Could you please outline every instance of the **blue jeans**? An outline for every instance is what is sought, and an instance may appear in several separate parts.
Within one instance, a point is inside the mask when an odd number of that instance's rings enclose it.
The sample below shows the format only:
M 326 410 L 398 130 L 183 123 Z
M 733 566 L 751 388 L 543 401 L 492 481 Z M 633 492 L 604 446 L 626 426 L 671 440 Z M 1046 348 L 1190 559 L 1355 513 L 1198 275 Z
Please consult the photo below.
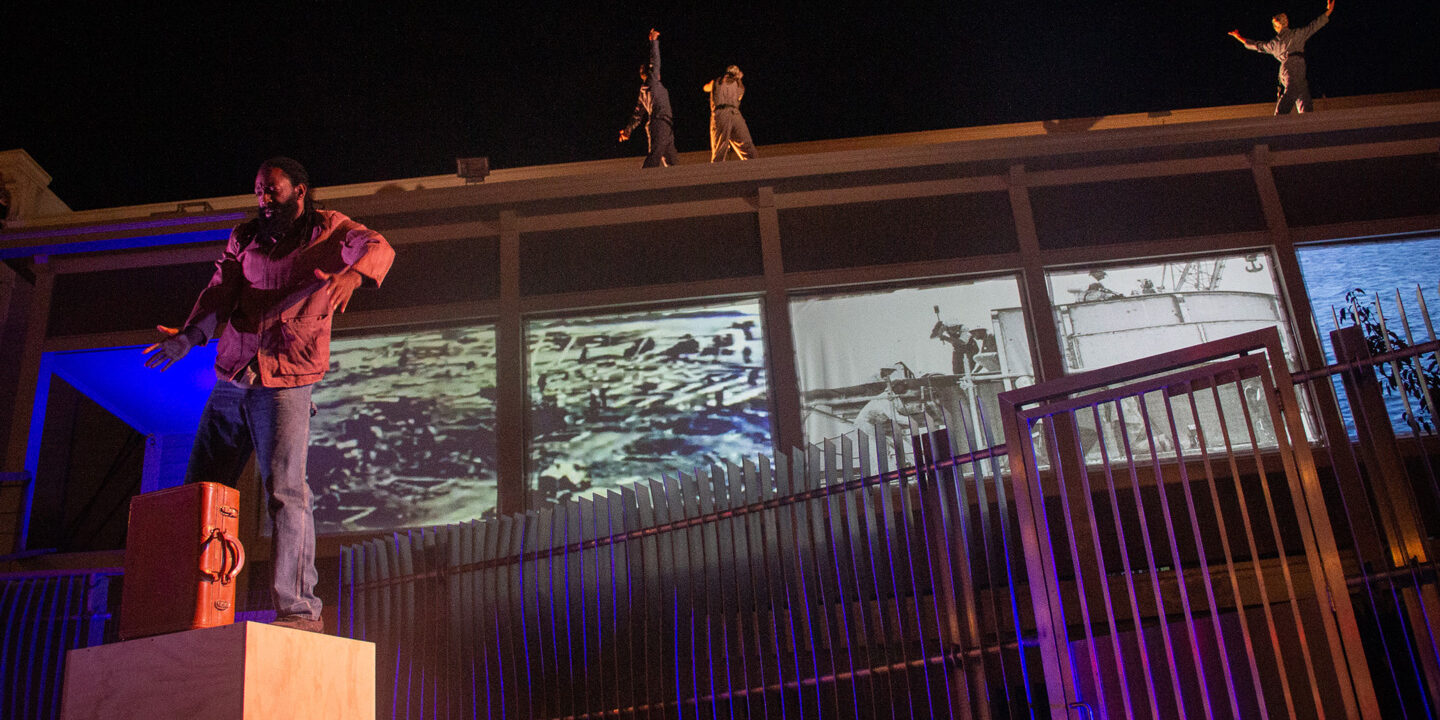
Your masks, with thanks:
M 312 385 L 292 388 L 240 387 L 220 379 L 215 385 L 202 414 L 186 474 L 186 482 L 215 481 L 234 487 L 253 450 L 268 499 L 267 508 L 273 524 L 273 595 L 277 616 L 296 615 L 319 619 L 323 605 L 313 592 L 318 578 L 315 566 L 315 536 L 311 492 L 306 479 Z

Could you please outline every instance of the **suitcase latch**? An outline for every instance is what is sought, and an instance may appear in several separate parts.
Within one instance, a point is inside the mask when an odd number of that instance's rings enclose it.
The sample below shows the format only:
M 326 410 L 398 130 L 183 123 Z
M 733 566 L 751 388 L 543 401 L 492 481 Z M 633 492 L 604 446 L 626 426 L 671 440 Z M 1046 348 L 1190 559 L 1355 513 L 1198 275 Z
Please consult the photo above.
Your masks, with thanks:
M 230 602 L 223 600 L 218 600 L 214 602 L 214 607 L 219 611 L 225 611 L 229 609 L 231 604 Z
M 238 509 L 234 507 L 225 505 L 222 505 L 218 507 L 219 514 L 231 517 L 238 517 Z

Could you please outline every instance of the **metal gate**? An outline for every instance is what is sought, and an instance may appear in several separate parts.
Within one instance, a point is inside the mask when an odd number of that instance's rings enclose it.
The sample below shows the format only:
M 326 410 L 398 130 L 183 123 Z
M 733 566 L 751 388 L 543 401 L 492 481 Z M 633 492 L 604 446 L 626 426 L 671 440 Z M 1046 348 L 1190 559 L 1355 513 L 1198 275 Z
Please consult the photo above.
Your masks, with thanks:
M 1292 389 L 1277 331 L 1269 329 L 1005 393 L 1000 398 L 1040 647 L 1052 717 L 1217 718 L 1380 717 L 1366 660 L 1310 447 L 1311 426 Z

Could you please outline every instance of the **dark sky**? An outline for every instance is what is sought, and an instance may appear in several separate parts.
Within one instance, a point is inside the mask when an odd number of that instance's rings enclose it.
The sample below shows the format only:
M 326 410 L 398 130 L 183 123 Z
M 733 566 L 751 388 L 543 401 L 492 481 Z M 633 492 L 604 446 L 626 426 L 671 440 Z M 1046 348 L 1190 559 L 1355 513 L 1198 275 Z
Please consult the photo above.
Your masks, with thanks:
M 51 188 L 75 210 L 246 193 L 259 161 L 280 153 L 302 160 L 320 185 L 451 173 L 455 157 L 487 155 L 496 168 L 631 156 L 644 155 L 644 135 L 622 146 L 615 137 L 633 106 L 648 28 L 662 31 L 663 77 L 675 107 L 677 140 L 681 152 L 707 148 L 708 106 L 700 86 L 734 62 L 747 73 L 743 110 L 762 153 L 765 144 L 1002 123 L 1272 101 L 1276 62 L 1224 36 L 1233 27 L 1254 38 L 1270 38 L 1269 15 L 1286 10 L 1298 25 L 1324 11 L 1321 0 L 1246 0 L 1062 3 L 1057 0 L 954 1 L 921 6 L 890 4 L 615 3 L 566 5 L 480 2 L 437 10 L 406 2 L 173 3 L 85 3 L 10 1 L 0 8 L 0 149 L 24 147 L 54 178 Z M 1307 47 L 1312 90 L 1319 97 L 1440 88 L 1440 3 L 1435 0 L 1339 0 L 1334 17 Z

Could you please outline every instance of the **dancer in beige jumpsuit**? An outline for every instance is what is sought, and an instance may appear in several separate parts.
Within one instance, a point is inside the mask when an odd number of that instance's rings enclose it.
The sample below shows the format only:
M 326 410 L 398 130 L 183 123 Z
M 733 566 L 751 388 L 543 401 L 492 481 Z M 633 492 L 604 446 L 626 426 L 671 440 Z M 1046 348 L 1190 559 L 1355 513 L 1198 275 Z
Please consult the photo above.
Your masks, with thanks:
M 739 110 L 739 105 L 744 93 L 743 74 L 736 65 L 730 65 L 722 76 L 705 84 L 703 90 L 710 94 L 711 116 L 710 127 L 711 149 L 711 163 L 726 160 L 731 150 L 743 161 L 756 157 L 756 151 L 745 121 Z

